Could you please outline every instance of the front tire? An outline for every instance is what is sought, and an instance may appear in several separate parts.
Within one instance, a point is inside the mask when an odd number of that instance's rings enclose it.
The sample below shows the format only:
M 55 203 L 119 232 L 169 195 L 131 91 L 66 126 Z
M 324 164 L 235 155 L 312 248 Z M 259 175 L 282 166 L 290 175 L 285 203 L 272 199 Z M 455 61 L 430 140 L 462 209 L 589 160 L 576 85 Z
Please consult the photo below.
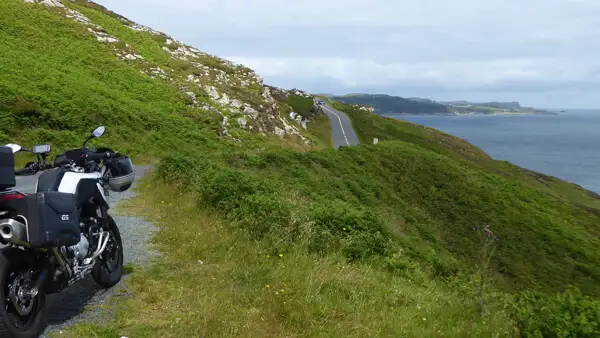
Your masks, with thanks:
M 97 259 L 92 271 L 92 277 L 98 284 L 104 288 L 109 288 L 117 284 L 121 280 L 123 269 L 123 247 L 119 229 L 116 223 L 112 217 L 108 214 L 108 229 L 104 229 L 110 232 L 110 238 L 104 251 Z
M 32 285 L 36 282 L 28 274 L 31 270 L 35 270 L 33 262 L 29 260 L 27 255 L 20 250 L 7 250 L 0 253 L 0 289 L 4 292 L 0 298 L 0 337 L 13 337 L 17 338 L 34 337 L 40 336 L 44 330 L 46 326 L 44 314 L 45 300 L 45 291 L 40 289 L 35 297 L 28 299 L 19 295 L 20 286 L 25 284 Z

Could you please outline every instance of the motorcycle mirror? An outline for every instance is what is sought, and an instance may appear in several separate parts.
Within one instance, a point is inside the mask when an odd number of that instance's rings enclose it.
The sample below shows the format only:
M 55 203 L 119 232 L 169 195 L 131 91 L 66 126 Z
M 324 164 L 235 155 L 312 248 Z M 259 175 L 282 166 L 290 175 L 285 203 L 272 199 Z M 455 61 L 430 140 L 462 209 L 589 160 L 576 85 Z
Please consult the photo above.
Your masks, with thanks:
M 12 149 L 13 153 L 15 153 L 21 150 L 22 148 L 21 146 L 17 144 L 14 144 L 10 143 L 12 144 L 7 144 L 4 146 L 9 147 Z
M 97 138 L 98 137 L 102 136 L 105 131 L 105 127 L 103 126 L 99 126 L 93 131 L 92 135 Z
M 105 127 L 104 126 L 100 126 L 96 128 L 92 133 L 86 140 L 83 145 L 84 148 L 86 144 L 87 144 L 87 142 L 93 138 L 96 138 L 102 136 L 105 131 Z

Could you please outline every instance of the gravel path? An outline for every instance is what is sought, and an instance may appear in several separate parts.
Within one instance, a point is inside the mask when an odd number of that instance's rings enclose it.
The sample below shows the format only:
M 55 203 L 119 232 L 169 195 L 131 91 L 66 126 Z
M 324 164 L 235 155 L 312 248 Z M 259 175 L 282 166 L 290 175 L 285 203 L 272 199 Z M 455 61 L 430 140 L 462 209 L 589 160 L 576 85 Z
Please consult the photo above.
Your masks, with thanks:
M 113 313 L 94 308 L 90 308 L 90 306 L 102 304 L 106 302 L 110 296 L 122 290 L 127 290 L 124 281 L 125 275 L 120 283 L 108 290 L 102 290 L 89 275 L 83 280 L 72 285 L 68 289 L 56 294 L 48 295 L 46 299 L 46 315 L 48 326 L 42 337 L 48 337 L 48 333 L 82 322 L 101 323 L 111 319 Z M 113 211 L 112 215 L 119 227 L 124 247 L 124 264 L 130 263 L 145 264 L 151 256 L 158 254 L 148 248 L 146 244 L 156 229 L 153 225 L 140 217 L 117 216 Z M 123 193 L 110 193 L 108 198 L 112 210 L 119 201 L 127 200 L 135 196 L 134 190 L 136 185 L 135 181 L 132 188 Z M 136 181 L 149 170 L 151 166 L 136 166 Z

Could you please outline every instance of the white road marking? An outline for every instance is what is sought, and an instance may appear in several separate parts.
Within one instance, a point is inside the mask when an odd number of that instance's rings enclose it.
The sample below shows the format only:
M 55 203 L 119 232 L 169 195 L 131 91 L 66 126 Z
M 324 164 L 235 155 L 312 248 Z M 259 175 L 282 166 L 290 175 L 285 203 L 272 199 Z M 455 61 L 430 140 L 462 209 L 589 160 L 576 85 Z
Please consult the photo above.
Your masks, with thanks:
M 326 106 L 324 106 L 325 109 L 330 112 L 334 114 L 338 119 L 343 135 L 347 144 L 348 146 L 349 144 L 349 143 L 347 139 L 346 134 L 344 130 L 340 116 L 337 113 L 330 109 Z

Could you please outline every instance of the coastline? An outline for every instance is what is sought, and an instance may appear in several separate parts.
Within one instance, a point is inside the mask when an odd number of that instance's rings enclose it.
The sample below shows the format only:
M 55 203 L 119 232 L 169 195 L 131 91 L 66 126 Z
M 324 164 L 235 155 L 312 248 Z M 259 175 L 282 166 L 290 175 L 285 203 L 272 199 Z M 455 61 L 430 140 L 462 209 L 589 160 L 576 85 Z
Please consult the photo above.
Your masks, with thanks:
M 526 115 L 531 116 L 529 115 L 548 116 L 555 116 L 560 114 L 549 112 L 505 112 L 499 111 L 501 112 L 485 113 L 458 113 L 453 116 L 480 116 L 499 115 L 497 116 L 504 115 L 508 116 L 511 115 L 521 115 L 525 116 Z
M 383 116 L 556 116 L 560 114 L 552 112 L 509 112 L 497 111 L 499 112 L 483 113 L 443 113 L 425 114 L 403 113 L 389 113 L 377 114 Z

